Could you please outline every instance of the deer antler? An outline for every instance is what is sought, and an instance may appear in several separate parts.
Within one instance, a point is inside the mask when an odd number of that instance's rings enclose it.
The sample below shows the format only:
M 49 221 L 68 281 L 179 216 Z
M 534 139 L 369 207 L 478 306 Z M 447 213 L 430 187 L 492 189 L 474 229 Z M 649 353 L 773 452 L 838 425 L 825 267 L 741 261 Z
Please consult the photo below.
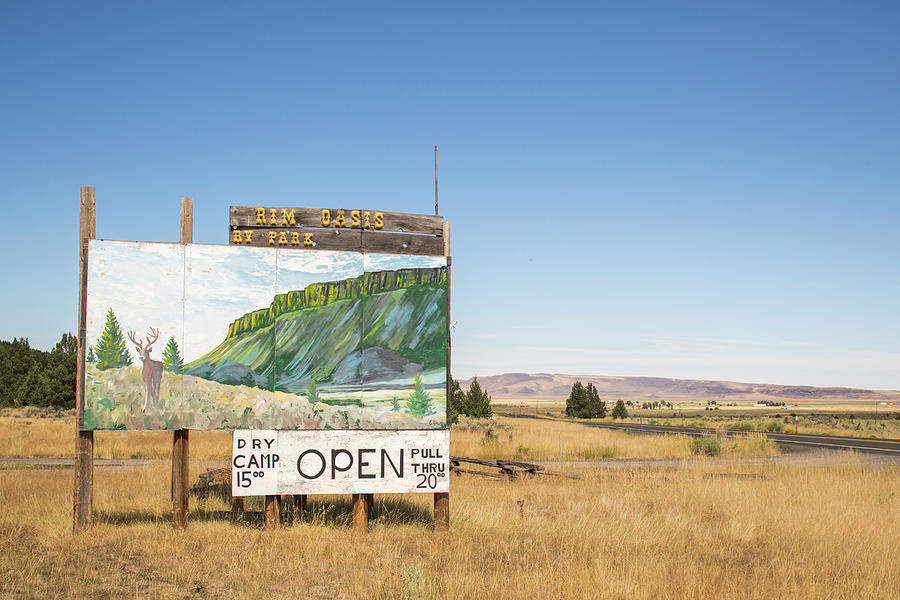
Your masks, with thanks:
M 159 329 L 150 327 L 149 332 L 147 338 L 147 346 L 146 351 L 149 353 L 151 350 L 153 344 L 158 340 L 159 336 Z M 153 336 L 153 338 L 150 337 L 151 333 Z
M 127 334 L 129 338 L 136 347 L 139 353 L 142 353 L 143 351 L 142 343 L 140 343 L 135 339 L 135 335 L 134 332 L 129 330 Z

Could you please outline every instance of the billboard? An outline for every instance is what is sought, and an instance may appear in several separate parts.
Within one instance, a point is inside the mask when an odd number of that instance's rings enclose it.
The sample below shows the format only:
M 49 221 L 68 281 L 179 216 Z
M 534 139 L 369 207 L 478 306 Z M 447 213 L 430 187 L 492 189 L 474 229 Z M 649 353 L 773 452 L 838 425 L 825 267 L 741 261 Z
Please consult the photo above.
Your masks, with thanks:
M 122 429 L 395 430 L 445 429 L 446 425 L 447 262 L 445 257 L 356 251 L 304 250 L 277 247 L 229 246 L 91 240 L 88 251 L 85 399 L 82 430 Z

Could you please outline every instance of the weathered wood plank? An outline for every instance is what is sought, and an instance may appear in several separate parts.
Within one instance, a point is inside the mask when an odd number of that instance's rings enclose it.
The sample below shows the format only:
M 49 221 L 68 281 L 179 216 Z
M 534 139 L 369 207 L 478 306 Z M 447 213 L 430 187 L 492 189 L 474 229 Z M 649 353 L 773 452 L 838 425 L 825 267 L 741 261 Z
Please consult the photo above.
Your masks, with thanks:
M 430 215 L 381 211 L 366 209 L 282 207 L 268 207 L 230 206 L 230 224 L 232 228 L 283 228 L 288 227 L 358 229 L 426 234 L 441 236 L 443 231 L 442 216 Z
M 76 364 L 76 444 L 73 501 L 73 529 L 75 533 L 90 530 L 92 518 L 93 431 L 82 431 L 84 424 L 86 339 L 88 250 L 89 240 L 95 238 L 95 189 L 91 187 L 81 187 L 80 192 L 79 274 L 78 341 Z
M 502 467 L 507 465 L 521 468 L 527 470 L 542 470 L 545 468 L 542 466 L 537 464 L 518 461 L 509 460 L 501 459 L 496 460 L 497 465 Z
M 463 473 L 477 475 L 495 479 L 504 479 L 507 477 L 498 473 L 492 473 L 471 469 L 467 469 L 456 466 L 451 466 L 451 472 L 456 473 Z
M 230 231 L 229 244 L 246 246 L 290 249 L 358 251 L 437 256 L 443 255 L 444 245 L 442 238 L 433 236 L 401 233 L 391 233 L 355 230 L 312 228 L 301 227 L 280 229 L 272 228 L 261 229 L 245 228 Z
M 396 233 L 387 233 L 364 231 L 362 235 L 362 249 L 367 252 L 382 252 L 400 254 L 439 256 L 444 256 L 444 243 L 442 238 L 433 236 Z
M 260 247 L 303 249 L 310 250 L 334 250 L 357 251 L 362 249 L 361 230 L 329 230 L 321 228 L 298 227 L 282 229 L 270 228 L 260 229 L 246 228 L 231 230 L 229 240 L 229 245 L 238 245 Z

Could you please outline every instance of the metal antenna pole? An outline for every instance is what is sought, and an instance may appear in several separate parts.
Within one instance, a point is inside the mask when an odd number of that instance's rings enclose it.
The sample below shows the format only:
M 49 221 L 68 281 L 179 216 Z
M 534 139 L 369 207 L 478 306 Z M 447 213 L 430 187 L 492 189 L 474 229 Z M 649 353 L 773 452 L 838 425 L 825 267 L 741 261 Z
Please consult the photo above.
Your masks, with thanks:
M 437 152 L 438 148 L 436 144 L 434 147 L 434 157 L 435 179 L 435 216 L 439 215 L 438 204 L 438 173 Z

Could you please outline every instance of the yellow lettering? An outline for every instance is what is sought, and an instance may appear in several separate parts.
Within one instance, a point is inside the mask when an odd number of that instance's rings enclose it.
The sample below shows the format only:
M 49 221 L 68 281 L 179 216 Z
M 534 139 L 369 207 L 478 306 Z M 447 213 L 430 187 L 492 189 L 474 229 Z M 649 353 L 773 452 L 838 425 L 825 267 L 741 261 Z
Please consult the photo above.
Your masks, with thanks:
M 276 241 L 277 233 L 276 231 L 271 231 L 271 229 L 268 233 L 269 237 L 269 243 L 270 245 L 274 245 Z
M 299 233 L 295 231 L 291 232 L 291 245 L 296 246 L 300 245 L 299 237 Z
M 242 243 L 242 239 L 241 232 L 237 229 L 233 231 L 233 235 L 232 242 L 236 244 L 238 244 Z
M 335 227 L 342 227 L 346 226 L 346 222 L 344 214 L 346 212 L 342 209 L 337 209 L 337 215 L 335 221 Z
M 314 243 L 312 237 L 312 233 L 304 233 L 304 246 L 314 246 Z
M 261 207 L 256 207 L 256 225 L 265 225 L 265 209 Z
M 244 239 L 245 243 L 250 244 L 252 241 L 253 231 L 251 230 L 248 230 L 244 231 Z
M 281 226 L 290 225 L 296 225 L 295 218 L 295 210 L 291 209 L 289 212 L 285 209 L 281 209 Z
M 384 216 L 382 212 L 375 212 L 374 217 L 374 229 L 382 229 L 384 225 Z
M 322 209 L 321 218 L 321 220 L 322 226 L 326 227 L 329 226 L 330 222 L 330 211 L 327 209 Z
M 288 243 L 288 238 L 287 240 L 286 232 L 282 231 L 280 234 L 278 244 L 281 245 L 287 245 Z
M 364 228 L 369 230 L 370 226 L 370 212 L 365 210 L 364 215 Z
M 271 208 L 270 211 L 270 225 L 276 225 L 277 223 L 277 211 L 275 208 Z
M 356 228 L 360 227 L 360 210 L 351 210 L 351 227 Z

